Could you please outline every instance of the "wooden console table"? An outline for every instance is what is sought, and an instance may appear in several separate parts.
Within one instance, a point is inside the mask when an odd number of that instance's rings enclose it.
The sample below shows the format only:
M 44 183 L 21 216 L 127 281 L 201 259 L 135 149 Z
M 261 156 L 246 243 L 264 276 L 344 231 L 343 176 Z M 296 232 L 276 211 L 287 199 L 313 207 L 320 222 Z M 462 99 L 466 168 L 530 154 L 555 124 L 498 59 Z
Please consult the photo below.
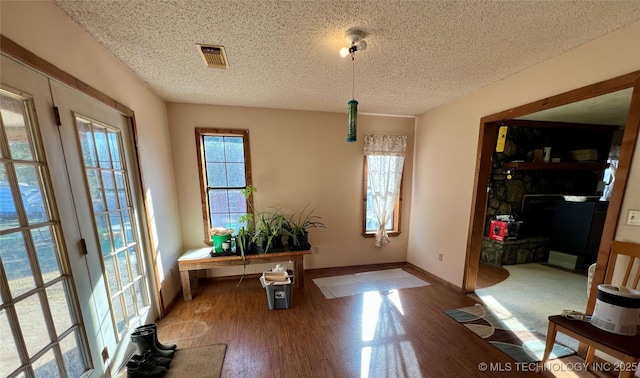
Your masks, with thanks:
M 189 275 L 189 271 L 194 271 L 225 266 L 243 265 L 242 256 L 220 256 L 212 257 L 210 254 L 212 247 L 207 248 L 193 249 L 188 251 L 178 259 L 178 265 L 181 277 L 184 300 L 191 300 L 192 296 Z M 245 255 L 246 264 L 293 261 L 294 281 L 299 289 L 304 287 L 304 278 L 303 255 L 312 253 L 309 250 L 293 251 L 276 252 L 264 254 L 250 255 Z

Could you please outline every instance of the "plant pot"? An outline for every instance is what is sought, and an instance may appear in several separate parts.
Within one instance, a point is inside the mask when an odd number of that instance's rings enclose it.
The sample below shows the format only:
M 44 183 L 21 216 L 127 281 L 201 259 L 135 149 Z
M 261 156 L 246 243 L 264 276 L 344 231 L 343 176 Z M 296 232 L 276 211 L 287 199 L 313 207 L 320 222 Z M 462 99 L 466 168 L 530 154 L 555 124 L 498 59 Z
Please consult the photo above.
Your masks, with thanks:
M 213 245 L 215 253 L 222 253 L 224 252 L 222 243 L 223 244 L 225 242 L 229 242 L 231 238 L 231 235 L 213 235 L 212 238 Z
M 310 249 L 311 246 L 308 242 L 308 232 L 305 231 L 304 233 L 297 233 L 295 237 L 293 236 L 288 236 L 288 246 L 289 250 L 293 251 L 306 250 Z
M 265 240 L 262 246 L 264 253 L 275 252 L 281 252 L 285 250 L 285 247 L 281 235 L 279 235 L 274 237 L 271 241 Z
M 257 245 L 252 241 L 252 237 L 249 235 L 238 235 L 236 238 L 236 254 L 241 256 L 244 249 L 244 255 L 254 255 L 258 253 Z

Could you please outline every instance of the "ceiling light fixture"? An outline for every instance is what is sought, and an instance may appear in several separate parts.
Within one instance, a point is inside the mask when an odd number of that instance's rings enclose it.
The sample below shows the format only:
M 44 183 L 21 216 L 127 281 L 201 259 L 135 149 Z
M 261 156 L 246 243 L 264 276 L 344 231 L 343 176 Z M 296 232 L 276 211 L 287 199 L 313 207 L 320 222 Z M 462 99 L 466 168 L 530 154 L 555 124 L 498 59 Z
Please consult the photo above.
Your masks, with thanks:
M 356 51 L 363 51 L 367 49 L 367 44 L 364 40 L 366 33 L 361 30 L 356 28 L 348 29 L 345 35 L 345 42 L 349 43 L 350 47 L 345 47 L 341 48 L 339 53 L 341 57 L 346 57 L 351 54 L 352 60 Z
M 340 50 L 340 55 L 343 57 L 351 56 L 352 66 L 352 98 L 348 103 L 348 131 L 347 142 L 355 142 L 357 139 L 357 109 L 358 101 L 355 100 L 355 53 L 358 51 L 364 51 L 367 47 L 367 43 L 363 39 L 365 36 L 365 32 L 356 28 L 351 28 L 345 34 L 345 41 L 350 44 L 350 48 L 344 47 Z

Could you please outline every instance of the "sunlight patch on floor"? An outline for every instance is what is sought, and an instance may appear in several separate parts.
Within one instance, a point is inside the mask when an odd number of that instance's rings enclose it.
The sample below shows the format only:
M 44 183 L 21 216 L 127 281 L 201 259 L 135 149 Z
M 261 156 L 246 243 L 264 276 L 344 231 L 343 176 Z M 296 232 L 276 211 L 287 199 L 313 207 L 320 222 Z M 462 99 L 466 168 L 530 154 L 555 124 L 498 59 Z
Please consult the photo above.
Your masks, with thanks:
M 404 311 L 398 290 L 391 290 L 387 291 L 373 291 L 363 293 L 362 318 L 362 340 L 363 344 L 360 353 L 360 377 L 365 378 L 383 376 L 422 376 L 421 371 L 414 348 L 411 342 L 402 339 L 406 334 L 402 326 L 399 322 Z
M 379 315 L 379 311 L 382 299 L 378 292 L 365 292 L 363 296 L 362 323 L 362 341 L 372 341 L 377 327 Z

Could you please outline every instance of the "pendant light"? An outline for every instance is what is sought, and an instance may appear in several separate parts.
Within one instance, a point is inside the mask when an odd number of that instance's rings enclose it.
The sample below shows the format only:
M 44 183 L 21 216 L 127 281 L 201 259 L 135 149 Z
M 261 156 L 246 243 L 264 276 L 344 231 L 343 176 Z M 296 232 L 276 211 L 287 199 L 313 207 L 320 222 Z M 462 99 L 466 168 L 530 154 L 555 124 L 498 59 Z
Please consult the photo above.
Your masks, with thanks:
M 352 99 L 348 103 L 348 127 L 347 142 L 356 142 L 357 138 L 357 108 L 358 102 L 355 98 L 355 53 L 358 51 L 362 51 L 366 49 L 367 45 L 366 41 L 363 40 L 365 34 L 362 30 L 353 28 L 348 30 L 345 35 L 345 41 L 351 44 L 349 48 L 344 47 L 340 50 L 340 54 L 342 57 L 351 56 L 352 68 Z

